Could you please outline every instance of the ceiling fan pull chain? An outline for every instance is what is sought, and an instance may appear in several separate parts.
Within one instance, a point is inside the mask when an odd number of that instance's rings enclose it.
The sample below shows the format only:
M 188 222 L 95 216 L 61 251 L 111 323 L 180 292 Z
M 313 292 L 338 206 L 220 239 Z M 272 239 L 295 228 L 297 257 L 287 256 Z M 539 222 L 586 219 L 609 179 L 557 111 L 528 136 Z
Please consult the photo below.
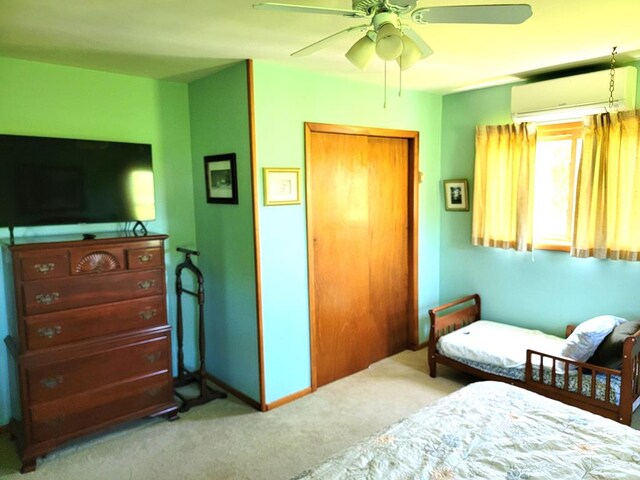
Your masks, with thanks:
M 610 77 L 609 90 L 610 94 L 609 99 L 609 109 L 612 109 L 614 105 L 614 99 L 615 77 L 615 67 L 616 61 L 615 57 L 617 53 L 617 46 L 614 46 L 612 50 L 611 56 L 610 71 Z
M 384 103 L 383 108 L 386 109 L 387 105 L 387 61 L 385 61 L 384 64 Z

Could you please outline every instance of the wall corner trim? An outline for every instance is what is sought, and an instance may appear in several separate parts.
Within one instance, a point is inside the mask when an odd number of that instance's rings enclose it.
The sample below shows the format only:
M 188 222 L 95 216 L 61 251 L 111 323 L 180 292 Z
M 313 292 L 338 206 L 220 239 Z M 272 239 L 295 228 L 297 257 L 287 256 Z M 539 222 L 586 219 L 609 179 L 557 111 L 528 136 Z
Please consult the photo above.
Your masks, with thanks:
M 309 387 L 275 401 L 267 404 L 265 411 L 269 411 L 284 405 L 298 399 L 303 397 L 313 392 L 313 388 Z

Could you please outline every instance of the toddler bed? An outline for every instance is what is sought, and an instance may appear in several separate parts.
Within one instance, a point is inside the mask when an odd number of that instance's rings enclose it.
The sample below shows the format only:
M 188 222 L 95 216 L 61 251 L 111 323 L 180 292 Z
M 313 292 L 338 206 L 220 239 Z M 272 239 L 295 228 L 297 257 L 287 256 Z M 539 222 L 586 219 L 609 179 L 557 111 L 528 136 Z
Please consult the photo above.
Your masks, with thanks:
M 566 327 L 566 339 L 533 330 L 482 320 L 480 295 L 473 294 L 430 310 L 429 365 L 430 376 L 435 377 L 438 362 L 482 378 L 510 383 L 629 425 L 634 411 L 640 402 L 640 322 L 627 322 L 617 317 L 607 316 L 596 317 L 579 325 Z
M 640 432 L 615 422 L 505 383 L 485 381 L 471 384 L 439 400 L 433 404 L 338 454 L 313 469 L 302 472 L 294 480 L 336 480 L 359 479 L 377 480 L 410 479 L 469 479 L 527 479 L 570 480 L 575 479 L 640 480 Z

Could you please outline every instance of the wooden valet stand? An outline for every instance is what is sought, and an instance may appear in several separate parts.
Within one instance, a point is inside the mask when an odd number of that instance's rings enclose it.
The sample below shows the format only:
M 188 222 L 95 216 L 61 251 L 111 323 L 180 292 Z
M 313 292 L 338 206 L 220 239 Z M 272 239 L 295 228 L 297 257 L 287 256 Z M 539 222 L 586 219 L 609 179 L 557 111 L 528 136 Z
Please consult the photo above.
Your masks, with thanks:
M 178 362 L 178 374 L 174 379 L 174 393 L 181 401 L 180 412 L 186 412 L 192 407 L 204 404 L 213 400 L 227 397 L 226 393 L 211 388 L 207 383 L 208 375 L 205 368 L 205 354 L 206 350 L 204 320 L 204 278 L 200 270 L 191 260 L 191 255 L 200 255 L 198 251 L 177 247 L 177 251 L 185 254 L 185 260 L 176 267 L 177 322 Z M 189 371 L 184 368 L 183 334 L 182 298 L 183 292 L 198 299 L 199 317 L 199 367 L 197 371 Z M 196 276 L 198 284 L 198 291 L 194 292 L 187 290 L 182 287 L 181 273 L 185 269 L 189 270 Z M 199 393 L 198 397 L 188 398 L 175 389 L 197 382 L 199 387 Z

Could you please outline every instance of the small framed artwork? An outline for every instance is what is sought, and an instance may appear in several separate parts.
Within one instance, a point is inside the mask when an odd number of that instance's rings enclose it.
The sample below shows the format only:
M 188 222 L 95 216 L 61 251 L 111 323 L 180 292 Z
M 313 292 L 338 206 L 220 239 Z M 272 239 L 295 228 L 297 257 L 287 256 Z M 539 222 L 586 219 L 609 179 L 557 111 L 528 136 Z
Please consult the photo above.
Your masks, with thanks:
M 445 211 L 469 211 L 468 194 L 468 183 L 466 179 L 456 179 L 452 180 L 444 180 Z
M 235 153 L 218 155 L 210 155 L 204 157 L 205 167 L 206 189 L 207 203 L 234 204 L 238 204 L 237 170 L 236 167 L 236 157 Z
M 300 192 L 300 168 L 263 168 L 264 192 L 264 205 L 289 205 L 301 203 Z

